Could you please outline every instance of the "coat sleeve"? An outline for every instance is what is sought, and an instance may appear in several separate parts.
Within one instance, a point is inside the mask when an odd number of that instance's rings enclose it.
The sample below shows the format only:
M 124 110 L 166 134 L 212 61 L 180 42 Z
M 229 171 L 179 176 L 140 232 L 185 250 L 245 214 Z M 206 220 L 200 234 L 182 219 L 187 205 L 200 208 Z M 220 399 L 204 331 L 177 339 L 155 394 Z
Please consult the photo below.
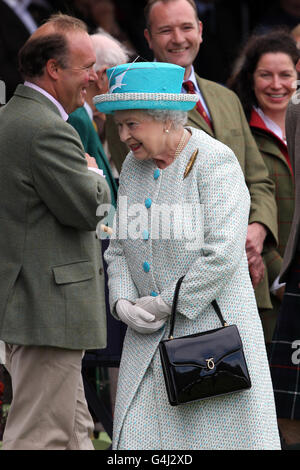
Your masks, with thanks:
M 106 204 L 110 202 L 110 191 L 105 178 L 88 169 L 83 148 L 77 133 L 72 127 L 61 120 L 57 120 L 45 127 L 38 129 L 31 142 L 31 168 L 34 187 L 43 202 L 62 225 L 66 225 L 83 230 L 95 230 L 99 219 L 96 215 L 97 207 L 101 204 Z
M 282 265 L 283 258 L 280 254 L 276 249 L 273 249 L 269 251 L 264 255 L 264 257 L 268 273 L 268 277 L 269 287 L 271 287 L 273 283 L 278 276 L 280 272 Z
M 216 141 L 214 151 L 208 151 L 198 168 L 198 188 L 204 211 L 204 241 L 203 246 L 186 273 L 181 288 L 178 304 L 178 311 L 191 319 L 195 318 L 226 288 L 237 271 L 244 262 L 244 271 L 249 277 L 245 252 L 245 244 L 248 222 L 250 202 L 249 195 L 241 168 L 233 152 L 229 149 Z M 171 306 L 175 286 L 172 282 L 161 293 L 162 299 Z M 249 288 L 251 288 L 250 279 L 249 280 Z

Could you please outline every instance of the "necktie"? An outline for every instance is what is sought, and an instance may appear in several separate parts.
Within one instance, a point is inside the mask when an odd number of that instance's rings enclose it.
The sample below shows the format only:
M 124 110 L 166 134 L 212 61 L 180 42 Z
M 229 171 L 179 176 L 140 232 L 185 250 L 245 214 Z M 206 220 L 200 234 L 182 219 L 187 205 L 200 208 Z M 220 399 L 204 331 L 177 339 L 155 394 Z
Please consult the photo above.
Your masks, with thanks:
M 200 100 L 198 100 L 198 101 L 196 104 L 196 108 L 197 110 L 201 115 L 212 130 L 213 130 L 213 128 L 212 123 L 207 114 Z M 191 94 L 196 94 L 196 93 L 194 85 L 192 81 L 188 80 L 183 83 L 183 86 L 188 93 Z

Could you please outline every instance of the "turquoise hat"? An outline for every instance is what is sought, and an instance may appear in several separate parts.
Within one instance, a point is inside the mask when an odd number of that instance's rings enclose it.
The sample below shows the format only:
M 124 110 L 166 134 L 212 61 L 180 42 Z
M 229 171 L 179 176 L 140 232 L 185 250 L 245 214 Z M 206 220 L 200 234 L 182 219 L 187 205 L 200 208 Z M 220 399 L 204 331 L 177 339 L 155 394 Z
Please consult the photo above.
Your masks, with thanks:
M 192 109 L 198 100 L 197 95 L 193 94 L 181 93 L 182 84 L 184 76 L 184 68 L 170 63 L 154 62 L 138 62 L 124 64 L 108 69 L 107 74 L 109 82 L 109 93 L 95 96 L 93 100 L 95 105 L 98 110 L 106 114 L 110 114 L 117 110 L 138 109 L 156 109 L 188 111 Z

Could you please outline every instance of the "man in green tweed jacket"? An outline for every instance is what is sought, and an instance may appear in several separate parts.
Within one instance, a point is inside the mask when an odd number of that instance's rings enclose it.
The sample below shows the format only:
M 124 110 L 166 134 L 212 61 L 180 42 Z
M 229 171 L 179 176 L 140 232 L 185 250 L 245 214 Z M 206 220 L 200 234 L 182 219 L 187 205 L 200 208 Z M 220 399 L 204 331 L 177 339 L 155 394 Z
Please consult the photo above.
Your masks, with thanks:
M 110 202 L 109 189 L 104 177 L 88 169 L 88 165 L 98 167 L 93 159 L 86 157 L 77 132 L 66 122 L 68 115 L 84 102 L 87 85 L 96 78 L 93 69 L 95 56 L 91 41 L 83 23 L 77 19 L 62 15 L 58 15 L 38 29 L 24 45 L 20 54 L 20 64 L 25 80 L 25 84 L 18 86 L 13 97 L 0 111 L 0 190 L 1 200 L 0 217 L 2 221 L 0 235 L 1 266 L 0 271 L 0 339 L 6 342 L 6 367 L 12 376 L 13 396 L 3 440 L 3 449 L 24 450 L 93 449 L 90 437 L 93 428 L 93 423 L 86 404 L 81 375 L 81 362 L 84 349 L 106 347 L 104 284 L 100 242 L 95 236 L 97 206 Z

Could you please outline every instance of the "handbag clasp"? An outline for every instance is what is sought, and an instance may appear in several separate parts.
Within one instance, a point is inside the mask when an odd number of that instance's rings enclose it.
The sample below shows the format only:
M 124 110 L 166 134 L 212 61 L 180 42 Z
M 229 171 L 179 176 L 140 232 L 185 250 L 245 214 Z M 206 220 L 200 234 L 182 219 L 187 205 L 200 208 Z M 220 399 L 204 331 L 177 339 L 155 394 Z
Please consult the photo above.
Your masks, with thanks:
M 206 359 L 207 364 L 207 368 L 211 370 L 215 367 L 215 365 L 213 359 L 214 358 L 208 358 L 210 359 Z

